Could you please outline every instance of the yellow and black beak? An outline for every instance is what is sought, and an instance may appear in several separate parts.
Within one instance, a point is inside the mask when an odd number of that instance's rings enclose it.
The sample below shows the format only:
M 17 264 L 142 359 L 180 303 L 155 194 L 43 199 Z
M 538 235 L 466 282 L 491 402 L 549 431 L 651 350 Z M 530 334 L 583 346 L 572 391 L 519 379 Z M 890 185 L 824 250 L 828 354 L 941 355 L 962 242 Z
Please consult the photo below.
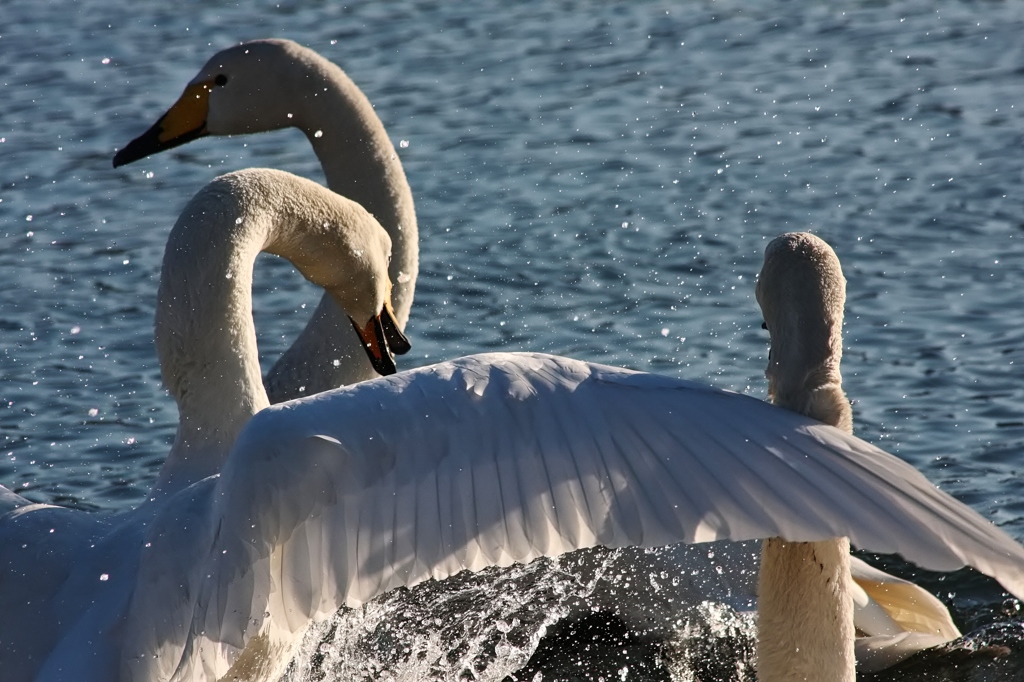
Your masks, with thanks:
M 375 371 L 379 374 L 386 376 L 398 372 L 394 359 L 394 354 L 405 354 L 412 348 L 410 343 L 398 326 L 390 302 L 385 302 L 380 314 L 372 318 L 363 328 L 352 319 L 353 325 L 360 338 Z
M 208 134 L 206 123 L 208 112 L 210 92 L 215 82 L 210 80 L 188 86 L 175 104 L 148 130 L 114 155 L 113 164 L 115 168 L 136 161 L 145 157 L 186 143 Z

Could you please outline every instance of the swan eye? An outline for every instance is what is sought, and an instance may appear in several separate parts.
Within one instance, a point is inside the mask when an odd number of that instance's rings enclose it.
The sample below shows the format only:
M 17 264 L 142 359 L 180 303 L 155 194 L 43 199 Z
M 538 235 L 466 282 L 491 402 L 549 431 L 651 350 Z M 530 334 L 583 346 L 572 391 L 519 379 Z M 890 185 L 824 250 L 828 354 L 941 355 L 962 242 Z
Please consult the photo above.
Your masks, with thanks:
M 214 82 L 216 86 L 224 86 L 228 81 L 228 77 L 224 74 L 219 74 L 215 77 Z

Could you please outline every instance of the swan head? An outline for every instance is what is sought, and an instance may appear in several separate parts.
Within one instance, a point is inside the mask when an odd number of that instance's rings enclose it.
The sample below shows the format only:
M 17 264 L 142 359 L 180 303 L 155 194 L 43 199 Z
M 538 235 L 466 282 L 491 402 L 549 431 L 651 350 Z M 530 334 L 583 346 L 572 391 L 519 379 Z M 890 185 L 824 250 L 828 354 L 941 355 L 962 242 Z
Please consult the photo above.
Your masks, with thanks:
M 228 135 L 264 132 L 297 125 L 295 106 L 296 100 L 308 96 L 308 80 L 319 73 L 323 59 L 309 49 L 287 40 L 269 39 L 244 43 L 221 51 L 214 55 L 191 81 L 174 105 L 147 131 L 132 141 L 115 155 L 113 165 L 118 167 L 156 153 L 182 145 L 206 135 Z
M 845 281 L 838 258 L 830 246 L 820 238 L 807 233 L 786 233 L 771 241 L 765 251 L 764 263 L 754 291 L 772 342 L 766 376 L 769 382 L 769 397 L 775 402 L 788 403 L 805 400 L 807 395 L 823 385 L 840 383 L 839 366 L 842 353 L 841 332 L 845 299 Z M 792 408 L 804 411 L 802 407 L 786 404 Z
M 409 352 L 411 345 L 400 329 L 391 302 L 392 285 L 388 273 L 392 243 L 391 238 L 371 214 L 358 204 L 317 186 L 317 192 L 285 200 L 294 216 L 294 224 L 303 224 L 302 229 L 278 230 L 264 250 L 287 258 L 312 283 L 323 288 L 348 315 L 375 370 L 383 375 L 396 373 L 394 355 Z M 235 175 L 267 173 L 264 169 L 249 169 Z M 311 186 L 316 183 L 302 179 L 291 179 L 295 183 Z

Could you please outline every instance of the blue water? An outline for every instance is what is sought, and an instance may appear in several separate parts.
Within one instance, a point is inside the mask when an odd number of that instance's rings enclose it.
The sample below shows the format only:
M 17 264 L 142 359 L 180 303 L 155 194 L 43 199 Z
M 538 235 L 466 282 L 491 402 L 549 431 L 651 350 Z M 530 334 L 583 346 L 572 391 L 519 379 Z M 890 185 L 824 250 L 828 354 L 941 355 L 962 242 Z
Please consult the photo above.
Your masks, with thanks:
M 182 206 L 198 188 L 221 172 L 260 164 L 322 179 L 317 160 L 297 130 L 236 139 L 207 139 L 114 171 L 111 155 L 153 122 L 212 53 L 240 40 L 278 35 L 304 43 L 341 65 L 366 92 L 396 142 L 414 193 L 421 231 L 421 270 L 408 332 L 414 346 L 403 367 L 485 350 L 541 350 L 704 381 L 763 396 L 767 340 L 752 292 L 766 241 L 786 230 L 813 230 L 834 245 L 849 280 L 843 377 L 855 408 L 856 432 L 913 463 L 934 482 L 1024 541 L 1024 497 L 1018 480 L 1024 451 L 1024 311 L 1020 303 L 1024 267 L 1024 4 L 919 0 L 833 4 L 783 2 L 395 2 L 344 6 L 337 2 L 176 2 L 62 1 L 5 4 L 0 28 L 0 482 L 35 500 L 106 510 L 134 507 L 146 494 L 173 437 L 177 412 L 160 384 L 151 336 L 162 243 Z M 257 271 L 256 312 L 265 367 L 289 344 L 319 296 L 285 265 L 268 257 Z M 958 573 L 935 587 L 967 629 L 1024 653 L 1019 605 L 988 583 Z

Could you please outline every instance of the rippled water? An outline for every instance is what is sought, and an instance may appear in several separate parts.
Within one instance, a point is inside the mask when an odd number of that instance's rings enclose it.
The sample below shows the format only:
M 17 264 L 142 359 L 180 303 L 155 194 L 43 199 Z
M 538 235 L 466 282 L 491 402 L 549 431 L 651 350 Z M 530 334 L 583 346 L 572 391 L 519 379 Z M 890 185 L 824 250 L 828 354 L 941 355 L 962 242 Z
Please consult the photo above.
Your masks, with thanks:
M 855 406 L 856 433 L 906 458 L 941 486 L 1024 541 L 1024 500 L 1018 480 L 1024 441 L 1024 316 L 1020 304 L 1024 234 L 1024 4 L 922 0 L 848 3 L 734 2 L 423 2 L 139 3 L 87 0 L 5 4 L 0 30 L 0 481 L 33 499 L 107 510 L 133 507 L 149 489 L 173 436 L 177 413 L 160 385 L 152 338 L 153 311 L 162 244 L 180 208 L 203 183 L 226 170 L 263 164 L 322 179 L 308 144 L 296 130 L 243 139 L 207 139 L 122 169 L 110 168 L 112 153 L 151 124 L 212 52 L 244 38 L 291 37 L 341 64 L 368 95 L 396 141 L 416 198 L 421 234 L 421 274 L 408 332 L 415 346 L 404 367 L 488 349 L 540 350 L 676 375 L 762 395 L 767 340 L 751 290 L 766 240 L 786 230 L 812 229 L 836 247 L 849 281 L 844 379 Z M 344 617 L 294 676 L 327 669 L 343 680 L 355 669 L 414 680 L 491 666 L 477 678 L 499 679 L 531 656 L 541 625 L 553 631 L 588 593 L 630 595 L 659 571 L 655 554 L 597 554 L 594 563 L 617 567 L 586 583 L 568 559 L 399 594 Z M 951 607 L 976 646 L 1008 646 L 1010 658 L 913 662 L 894 679 L 949 678 L 955 662 L 965 679 L 1013 679 L 1024 645 L 1018 606 L 989 581 L 957 573 L 950 578 L 922 577 Z M 267 366 L 288 343 L 319 296 L 284 265 L 268 258 L 257 273 L 257 321 Z M 666 645 L 664 623 L 627 635 L 639 659 L 684 679 L 681 633 L 712 624 L 750 634 L 721 614 L 676 623 Z M 555 595 L 540 611 L 494 599 L 512 586 Z M 417 616 L 445 601 L 462 631 Z M 746 656 L 743 637 L 720 632 L 713 640 Z M 614 632 L 613 618 L 593 631 Z

